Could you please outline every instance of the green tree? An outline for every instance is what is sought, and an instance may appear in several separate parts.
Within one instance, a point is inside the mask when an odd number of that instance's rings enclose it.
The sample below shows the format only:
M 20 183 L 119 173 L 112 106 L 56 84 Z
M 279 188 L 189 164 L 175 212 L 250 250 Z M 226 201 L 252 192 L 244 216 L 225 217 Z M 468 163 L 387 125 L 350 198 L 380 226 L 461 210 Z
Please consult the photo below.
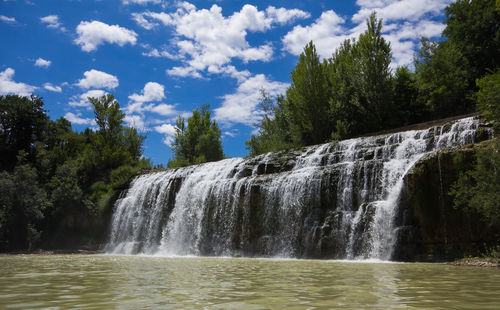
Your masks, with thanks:
M 417 101 L 418 95 L 418 90 L 415 73 L 412 72 L 405 66 L 397 68 L 394 77 L 393 93 L 395 109 L 394 118 L 396 122 L 396 126 L 406 125 L 423 121 L 426 119 L 428 111 L 426 106 Z
M 293 143 L 291 137 L 288 117 L 285 110 L 285 99 L 281 94 L 275 101 L 263 90 L 261 90 L 261 97 L 259 105 L 262 116 L 261 120 L 255 124 L 258 129 L 258 135 L 252 135 L 249 141 L 245 142 L 250 153 L 249 156 L 254 156 L 268 152 L 273 152 L 293 147 Z
M 328 103 L 330 92 L 330 88 L 326 73 L 326 63 L 321 63 L 314 44 L 310 42 L 306 46 L 300 56 L 299 61 L 294 69 L 291 73 L 291 78 L 292 82 L 286 93 L 285 110 L 290 119 L 290 129 L 292 138 L 295 145 L 311 145 L 325 142 L 329 139 L 331 130 L 331 124 L 329 116 L 329 107 Z
M 330 111 L 332 119 L 336 122 L 332 137 L 341 138 L 386 128 L 394 124 L 393 119 L 394 114 L 393 93 L 393 85 L 391 71 L 389 66 L 391 61 L 391 46 L 382 36 L 382 20 L 378 19 L 373 12 L 367 20 L 367 29 L 357 40 L 351 39 L 345 40 L 328 61 L 328 75 L 332 89 L 332 94 L 330 98 Z
M 123 130 L 123 143 L 128 151 L 132 157 L 134 161 L 139 161 L 142 155 L 143 151 L 143 144 L 146 138 L 146 136 L 139 134 L 136 128 L 124 127 Z
M 467 62 L 467 69 L 470 73 L 470 86 L 474 87 L 474 80 L 484 75 L 488 70 L 494 70 L 500 66 L 500 2 L 493 0 L 458 0 L 446 7 L 446 27 L 442 34 L 460 50 Z
M 415 60 L 415 66 L 420 104 L 425 105 L 429 108 L 434 118 L 440 118 L 472 111 L 474 105 L 471 97 L 473 91 L 468 87 L 470 75 L 468 71 L 468 64 L 467 59 L 463 57 L 461 50 L 451 42 L 445 41 L 439 43 L 430 41 L 426 39 L 422 39 L 420 48 L 417 56 Z
M 18 165 L 11 174 L 5 171 L 0 172 L 0 213 L 3 217 L 0 221 L 0 245 L 4 250 L 29 249 L 33 248 L 39 240 L 40 236 L 40 226 L 41 221 L 44 217 L 44 210 L 51 205 L 47 197 L 46 193 L 38 183 L 36 170 L 25 162 L 26 155 L 22 150 Z
M 493 73 L 489 74 L 482 78 L 477 81 L 477 86 L 479 87 L 479 91 L 476 95 L 477 104 L 482 116 L 485 120 L 493 122 L 495 131 L 497 134 L 500 133 L 500 69 L 497 69 L 497 71 Z
M 31 156 L 30 151 L 35 141 L 42 141 L 47 127 L 47 118 L 42 98 L 34 96 L 29 97 L 22 97 L 15 95 L 8 95 L 6 96 L 0 96 L 0 152 L 2 155 L 0 158 L 0 169 L 5 169 L 12 170 L 16 163 L 16 157 L 19 151 L 23 150 Z
M 328 75 L 332 88 L 332 95 L 329 100 L 330 112 L 335 123 L 335 128 L 332 133 L 332 138 L 337 139 L 341 139 L 353 134 L 363 131 L 364 121 L 364 117 L 367 113 L 366 109 L 361 103 L 362 100 L 360 96 L 361 82 L 362 76 L 358 62 L 359 57 L 355 39 L 346 39 L 335 52 L 332 57 L 328 61 Z
M 50 198 L 56 212 L 68 212 L 68 209 L 73 208 L 79 208 L 82 202 L 83 196 L 83 192 L 78 182 L 78 166 L 76 162 L 69 160 L 57 168 L 55 173 L 48 184 L 50 191 Z
M 168 162 L 168 167 L 176 167 L 207 162 L 216 161 L 224 158 L 221 141 L 221 132 L 215 120 L 211 120 L 211 114 L 208 105 L 204 105 L 199 109 L 194 109 L 192 116 L 187 119 L 187 127 L 185 124 L 185 119 L 180 115 L 176 121 L 176 130 L 175 139 L 172 146 L 174 154 L 174 159 Z
M 98 98 L 89 97 L 88 99 L 94 109 L 95 121 L 99 128 L 98 133 L 103 139 L 104 144 L 109 145 L 118 145 L 120 141 L 125 114 L 121 111 L 120 106 L 111 93 Z
M 454 203 L 456 208 L 464 208 L 482 215 L 485 220 L 491 225 L 500 225 L 500 219 L 500 139 L 495 139 L 477 150 L 476 155 L 476 161 L 473 169 L 461 174 L 458 180 L 452 187 L 450 193 L 454 198 Z
M 390 65 L 392 56 L 390 44 L 382 37 L 382 19 L 377 19 L 374 11 L 366 21 L 367 26 L 367 30 L 360 35 L 356 45 L 358 52 L 361 77 L 360 90 L 361 106 L 362 104 L 367 112 L 365 121 L 370 130 L 378 130 L 386 128 L 391 125 L 394 110 L 392 104 L 392 83 Z

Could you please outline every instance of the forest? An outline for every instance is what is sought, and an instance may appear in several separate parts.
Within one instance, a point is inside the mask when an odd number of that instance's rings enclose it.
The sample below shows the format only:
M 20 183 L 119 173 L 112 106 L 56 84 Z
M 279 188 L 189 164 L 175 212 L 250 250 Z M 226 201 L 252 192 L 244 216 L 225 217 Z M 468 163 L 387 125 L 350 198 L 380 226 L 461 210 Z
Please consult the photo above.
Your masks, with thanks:
M 332 54 L 331 58 L 320 60 L 313 42 L 307 44 L 290 74 L 291 84 L 285 94 L 273 99 L 262 89 L 260 107 L 261 119 L 256 125 L 259 132 L 246 142 L 250 156 L 348 138 L 440 118 L 478 112 L 485 121 L 493 123 L 496 133 L 500 132 L 500 4 L 493 0 L 459 0 L 446 7 L 445 29 L 439 42 L 422 38 L 412 67 L 391 68 L 391 46 L 383 36 L 383 21 L 374 13 L 366 20 L 367 30 L 358 37 L 346 40 Z M 32 250 L 39 248 L 79 248 L 101 242 L 107 233 L 107 227 L 114 202 L 139 171 L 154 168 L 150 160 L 143 156 L 143 143 L 146 137 L 124 123 L 124 113 L 112 95 L 88 99 L 94 108 L 96 128 L 76 133 L 67 119 L 50 120 L 44 107 L 43 99 L 34 95 L 30 97 L 7 95 L 0 97 L 0 236 L 0 251 Z M 474 169 L 463 173 L 449 194 L 455 197 L 456 207 L 479 211 L 493 225 L 500 225 L 500 143 L 498 138 L 477 154 Z M 166 164 L 171 169 L 225 158 L 221 142 L 221 131 L 216 121 L 212 120 L 209 105 L 194 110 L 187 120 L 180 115 L 176 122 L 176 132 L 172 146 L 174 157 Z

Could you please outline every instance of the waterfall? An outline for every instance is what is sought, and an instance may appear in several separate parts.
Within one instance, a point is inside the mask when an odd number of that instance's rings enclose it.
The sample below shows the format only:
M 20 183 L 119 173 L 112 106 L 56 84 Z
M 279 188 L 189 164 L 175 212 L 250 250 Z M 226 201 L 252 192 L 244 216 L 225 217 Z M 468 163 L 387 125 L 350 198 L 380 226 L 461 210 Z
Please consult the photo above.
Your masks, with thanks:
M 429 153 L 474 142 L 479 123 L 476 118 L 466 118 L 433 128 L 369 137 L 358 138 L 304 148 L 300 150 L 270 153 L 251 158 L 235 158 L 183 168 L 173 169 L 138 176 L 114 206 L 109 243 L 105 246 L 108 253 L 134 254 L 248 256 L 285 257 L 318 257 L 360 259 L 373 258 L 386 260 L 391 258 L 395 243 L 395 218 L 404 177 L 418 160 Z

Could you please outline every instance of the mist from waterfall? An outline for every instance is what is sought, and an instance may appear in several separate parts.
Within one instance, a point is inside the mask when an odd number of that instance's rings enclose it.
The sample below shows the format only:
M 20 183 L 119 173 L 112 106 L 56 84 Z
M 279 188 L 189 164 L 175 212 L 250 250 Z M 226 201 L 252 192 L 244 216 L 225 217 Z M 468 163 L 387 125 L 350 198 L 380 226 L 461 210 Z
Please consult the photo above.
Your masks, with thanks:
M 299 150 L 265 154 L 254 158 L 235 158 L 183 168 L 173 169 L 138 176 L 132 183 L 128 191 L 116 202 L 112 220 L 110 239 L 106 247 L 107 253 L 124 254 L 250 256 L 281 257 L 323 257 L 345 259 L 391 259 L 395 245 L 396 217 L 403 178 L 421 157 L 439 150 L 473 143 L 479 121 L 473 118 L 467 118 L 425 130 L 409 131 L 379 136 L 365 137 L 303 148 Z

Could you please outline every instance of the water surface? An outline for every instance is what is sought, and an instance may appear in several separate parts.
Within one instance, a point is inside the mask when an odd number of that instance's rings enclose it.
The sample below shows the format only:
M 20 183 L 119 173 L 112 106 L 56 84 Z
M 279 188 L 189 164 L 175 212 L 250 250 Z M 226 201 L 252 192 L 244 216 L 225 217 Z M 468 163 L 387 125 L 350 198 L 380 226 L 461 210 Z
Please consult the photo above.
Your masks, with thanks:
M 37 309 L 41 308 L 60 309 L 149 309 L 153 308 L 164 309 L 500 309 L 500 268 L 460 267 L 436 264 L 405 264 L 303 260 L 242 259 L 230 258 L 178 258 L 131 256 L 81 255 L 0 255 L 0 308 Z

